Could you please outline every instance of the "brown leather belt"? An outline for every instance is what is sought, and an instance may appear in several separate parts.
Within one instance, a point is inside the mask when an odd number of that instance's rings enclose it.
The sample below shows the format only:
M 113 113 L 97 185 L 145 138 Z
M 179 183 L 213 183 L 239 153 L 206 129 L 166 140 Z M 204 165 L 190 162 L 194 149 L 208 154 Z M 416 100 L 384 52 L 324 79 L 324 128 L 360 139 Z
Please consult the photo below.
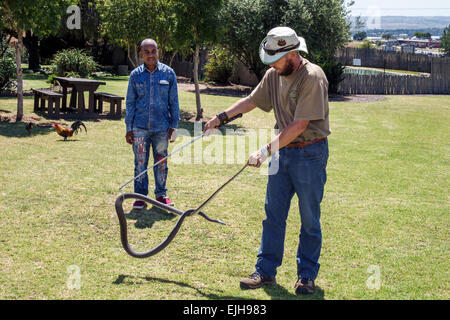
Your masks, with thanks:
M 311 141 L 297 142 L 291 143 L 285 146 L 287 148 L 303 148 L 310 145 L 314 144 L 319 143 L 325 140 L 327 138 L 320 138 L 322 139 L 310 140 Z

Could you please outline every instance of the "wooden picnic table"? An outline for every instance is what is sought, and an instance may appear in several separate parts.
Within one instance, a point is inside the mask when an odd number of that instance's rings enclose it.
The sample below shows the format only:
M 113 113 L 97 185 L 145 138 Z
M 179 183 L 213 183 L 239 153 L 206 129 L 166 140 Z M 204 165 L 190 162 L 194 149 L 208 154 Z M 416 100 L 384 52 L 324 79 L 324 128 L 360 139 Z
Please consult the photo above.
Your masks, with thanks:
M 106 82 L 82 78 L 58 77 L 53 78 L 58 81 L 62 88 L 63 98 L 61 108 L 62 113 L 67 111 L 67 88 L 72 88 L 72 91 L 69 106 L 70 108 L 78 110 L 78 113 L 83 113 L 86 111 L 90 114 L 95 114 L 95 108 L 94 93 L 100 85 L 106 85 Z M 86 91 L 89 92 L 89 98 L 87 111 L 86 108 L 84 94 Z

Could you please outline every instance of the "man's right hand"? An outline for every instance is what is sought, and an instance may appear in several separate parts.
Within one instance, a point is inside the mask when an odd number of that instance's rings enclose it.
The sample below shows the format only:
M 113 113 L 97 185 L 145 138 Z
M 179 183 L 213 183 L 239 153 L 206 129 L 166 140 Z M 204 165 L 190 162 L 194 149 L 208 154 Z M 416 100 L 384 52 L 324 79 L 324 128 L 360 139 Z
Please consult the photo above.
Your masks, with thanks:
M 134 137 L 133 135 L 133 131 L 128 131 L 126 134 L 125 139 L 126 137 L 126 142 L 129 144 L 133 144 Z
M 220 121 L 216 116 L 207 122 L 204 128 L 204 134 L 207 135 L 208 135 L 214 132 L 216 130 L 212 130 L 218 128 L 220 125 Z

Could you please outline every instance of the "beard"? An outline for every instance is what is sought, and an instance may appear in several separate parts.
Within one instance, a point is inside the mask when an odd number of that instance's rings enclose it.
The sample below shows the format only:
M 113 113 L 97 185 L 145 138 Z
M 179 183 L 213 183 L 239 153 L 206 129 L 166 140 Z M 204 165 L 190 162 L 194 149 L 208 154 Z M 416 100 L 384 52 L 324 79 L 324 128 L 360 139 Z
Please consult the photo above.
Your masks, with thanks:
M 288 60 L 286 65 L 283 70 L 282 69 L 279 73 L 279 75 L 284 76 L 289 76 L 294 70 L 294 64 L 292 60 Z

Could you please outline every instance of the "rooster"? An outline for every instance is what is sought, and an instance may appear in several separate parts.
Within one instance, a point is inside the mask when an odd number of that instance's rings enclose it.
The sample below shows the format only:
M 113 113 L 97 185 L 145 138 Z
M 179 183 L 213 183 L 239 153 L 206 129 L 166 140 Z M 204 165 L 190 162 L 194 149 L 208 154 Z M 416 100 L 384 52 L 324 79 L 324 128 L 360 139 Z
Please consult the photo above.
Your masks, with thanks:
M 78 131 L 82 131 L 81 126 L 85 128 L 86 134 L 87 132 L 86 126 L 82 122 L 78 120 L 72 124 L 70 128 L 63 127 L 63 126 L 56 122 L 53 123 L 53 126 L 56 130 L 57 134 L 63 137 L 64 137 L 64 141 L 66 141 L 68 137 L 72 137 L 74 133 L 78 135 Z

